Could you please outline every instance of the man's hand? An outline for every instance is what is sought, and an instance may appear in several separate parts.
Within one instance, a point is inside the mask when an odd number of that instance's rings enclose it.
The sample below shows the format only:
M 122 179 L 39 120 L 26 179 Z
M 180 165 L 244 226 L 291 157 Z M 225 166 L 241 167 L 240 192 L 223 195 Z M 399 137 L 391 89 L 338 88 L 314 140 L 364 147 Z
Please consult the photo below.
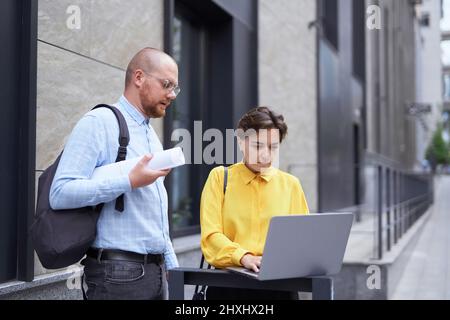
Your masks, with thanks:
M 155 182 L 159 178 L 167 175 L 170 171 L 170 169 L 164 170 L 152 170 L 146 167 L 148 163 L 149 163 L 153 156 L 149 154 L 143 157 L 130 172 L 129 176 L 131 187 L 134 189 L 149 185 Z
M 251 254 L 245 254 L 241 259 L 241 264 L 247 269 L 251 270 L 255 272 L 259 272 L 259 268 L 261 264 L 261 261 L 262 257 L 260 256 L 255 256 Z

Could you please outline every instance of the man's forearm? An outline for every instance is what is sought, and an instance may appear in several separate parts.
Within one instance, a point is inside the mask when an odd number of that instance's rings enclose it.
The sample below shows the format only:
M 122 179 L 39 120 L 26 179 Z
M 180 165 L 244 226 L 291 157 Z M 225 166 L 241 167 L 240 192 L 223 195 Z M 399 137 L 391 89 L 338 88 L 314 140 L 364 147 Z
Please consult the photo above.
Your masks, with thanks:
M 50 204 L 52 208 L 56 210 L 76 208 L 88 206 L 93 206 L 102 203 L 106 203 L 112 201 L 122 194 L 131 191 L 131 188 L 128 175 L 118 177 L 110 178 L 98 181 L 86 179 L 77 179 L 66 181 L 59 181 L 54 187 L 50 195 Z

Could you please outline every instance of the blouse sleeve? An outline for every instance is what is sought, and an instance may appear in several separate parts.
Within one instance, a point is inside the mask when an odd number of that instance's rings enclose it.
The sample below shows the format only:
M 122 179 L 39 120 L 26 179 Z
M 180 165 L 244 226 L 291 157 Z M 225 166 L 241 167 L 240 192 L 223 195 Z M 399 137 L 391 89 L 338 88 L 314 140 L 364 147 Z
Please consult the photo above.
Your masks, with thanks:
M 295 181 L 292 189 L 291 204 L 291 208 L 290 210 L 291 214 L 309 214 L 309 210 L 305 195 L 301 185 L 298 179 L 295 179 Z
M 206 182 L 201 196 L 200 211 L 201 235 L 201 247 L 204 255 L 207 262 L 216 267 L 221 268 L 236 265 L 241 266 L 240 259 L 250 251 L 241 248 L 239 244 L 231 241 L 223 234 L 222 211 L 224 197 L 223 188 L 223 179 L 224 167 L 219 167 L 212 170 Z

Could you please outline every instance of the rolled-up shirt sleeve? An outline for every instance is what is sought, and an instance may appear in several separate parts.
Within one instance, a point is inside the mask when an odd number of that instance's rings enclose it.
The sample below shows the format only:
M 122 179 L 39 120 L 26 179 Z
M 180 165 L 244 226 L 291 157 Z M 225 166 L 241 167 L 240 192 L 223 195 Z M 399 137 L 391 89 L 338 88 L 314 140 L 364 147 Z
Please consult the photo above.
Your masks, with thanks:
M 70 136 L 65 147 L 58 166 L 50 191 L 50 206 L 55 210 L 68 209 L 95 205 L 112 201 L 122 194 L 131 191 L 131 187 L 128 175 L 124 175 L 92 180 L 90 179 L 95 168 L 103 164 L 106 158 L 106 136 L 103 123 L 95 115 L 87 114 L 77 123 Z

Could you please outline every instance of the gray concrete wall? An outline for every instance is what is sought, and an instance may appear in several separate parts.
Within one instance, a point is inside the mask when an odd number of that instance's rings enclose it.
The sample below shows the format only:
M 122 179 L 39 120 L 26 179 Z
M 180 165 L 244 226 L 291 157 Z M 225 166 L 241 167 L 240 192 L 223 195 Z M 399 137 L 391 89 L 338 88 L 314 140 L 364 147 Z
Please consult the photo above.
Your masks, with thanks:
M 385 0 L 368 0 L 366 5 L 376 5 L 380 6 L 381 30 L 366 30 L 366 42 L 367 93 L 366 97 L 367 109 L 368 147 L 369 151 L 376 152 L 401 163 L 407 168 L 412 168 L 415 162 L 416 154 L 416 119 L 408 116 L 405 111 L 406 104 L 416 100 L 415 48 L 414 9 L 410 1 L 404 0 L 395 1 Z
M 38 10 L 38 58 L 37 91 L 37 132 L 36 177 L 39 177 L 40 172 L 52 163 L 62 149 L 67 138 L 72 129 L 81 116 L 98 103 L 115 103 L 122 93 L 126 67 L 132 56 L 141 48 L 148 46 L 163 49 L 163 0 L 135 0 L 131 1 L 121 0 L 40 0 Z M 79 7 L 80 29 L 70 29 L 67 24 L 73 14 L 65 12 L 72 4 Z M 162 137 L 162 120 L 155 120 L 153 124 L 158 134 Z M 41 266 L 37 258 L 35 260 L 35 275 L 47 272 Z
M 416 167 L 420 169 L 420 162 L 424 158 L 426 149 L 442 113 L 443 95 L 442 77 L 441 38 L 440 23 L 442 10 L 440 1 L 430 0 L 425 0 L 422 5 L 417 7 L 417 14 L 419 17 L 423 14 L 429 14 L 430 23 L 429 26 L 421 26 L 416 22 L 416 48 L 417 52 L 416 67 L 417 77 L 416 88 L 417 102 L 431 104 L 432 108 L 431 114 L 424 115 L 423 118 L 426 127 L 423 126 L 420 121 L 416 121 L 417 131 L 417 142 Z
M 282 170 L 289 171 L 300 179 L 306 195 L 308 203 L 311 209 L 317 208 L 317 169 L 317 75 L 316 28 L 308 29 L 308 23 L 316 19 L 316 0 L 280 0 L 276 1 L 266 0 L 259 0 L 259 35 L 258 39 L 259 43 L 258 51 L 259 57 L 259 104 L 273 107 L 277 111 L 283 114 L 289 128 L 288 136 L 281 149 L 280 156 L 280 166 Z
M 378 132 L 377 123 L 377 115 L 376 113 L 378 100 L 377 95 L 377 80 L 379 76 L 379 64 L 378 57 L 379 45 L 378 38 L 379 34 L 377 30 L 370 30 L 366 27 L 366 102 L 366 123 L 367 145 L 367 150 L 374 153 L 378 151 L 377 144 L 377 136 Z M 366 0 L 366 7 L 376 4 L 376 0 Z

